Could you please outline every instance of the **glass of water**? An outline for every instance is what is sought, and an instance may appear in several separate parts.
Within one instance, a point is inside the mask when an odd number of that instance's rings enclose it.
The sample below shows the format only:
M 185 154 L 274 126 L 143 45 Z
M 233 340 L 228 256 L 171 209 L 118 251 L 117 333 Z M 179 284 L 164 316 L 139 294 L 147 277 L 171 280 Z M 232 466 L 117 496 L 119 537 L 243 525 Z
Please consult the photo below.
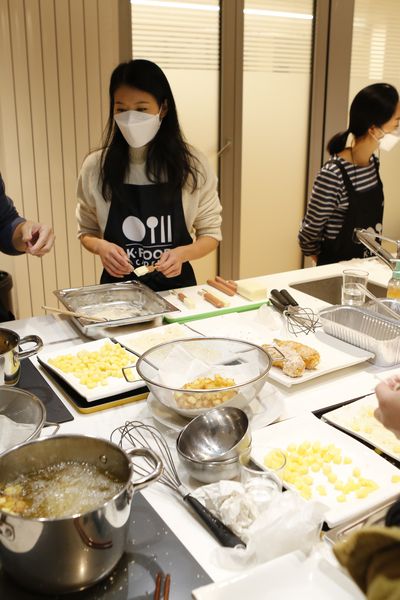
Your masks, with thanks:
M 343 305 L 354 306 L 362 306 L 365 301 L 365 294 L 362 289 L 358 288 L 360 284 L 366 287 L 369 273 L 366 271 L 358 269 L 345 269 L 343 273 L 342 292 L 341 301 Z
M 266 448 L 266 461 L 268 466 L 262 468 L 257 466 L 248 455 L 244 454 L 240 456 L 240 479 L 245 491 L 250 497 L 260 511 L 267 508 L 273 496 L 282 491 L 282 481 L 279 474 L 284 468 L 286 464 L 286 456 L 280 449 L 274 448 Z

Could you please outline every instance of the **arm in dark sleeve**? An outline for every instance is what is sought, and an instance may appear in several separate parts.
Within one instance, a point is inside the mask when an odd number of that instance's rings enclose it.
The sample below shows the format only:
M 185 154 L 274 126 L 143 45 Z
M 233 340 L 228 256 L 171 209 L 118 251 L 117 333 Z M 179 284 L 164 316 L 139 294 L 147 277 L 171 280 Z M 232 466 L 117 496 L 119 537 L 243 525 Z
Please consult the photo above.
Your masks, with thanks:
M 0 174 L 0 250 L 5 253 L 11 255 L 23 254 L 15 249 L 12 243 L 12 238 L 14 231 L 18 224 L 26 220 L 20 216 L 11 199 L 6 195 L 4 182 Z

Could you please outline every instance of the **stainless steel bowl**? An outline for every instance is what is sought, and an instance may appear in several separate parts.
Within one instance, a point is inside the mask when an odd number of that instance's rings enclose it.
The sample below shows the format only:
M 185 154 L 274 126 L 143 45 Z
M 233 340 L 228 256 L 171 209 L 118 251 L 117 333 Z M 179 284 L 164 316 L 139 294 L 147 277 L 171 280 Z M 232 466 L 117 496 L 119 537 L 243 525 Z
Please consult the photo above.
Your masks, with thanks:
M 239 456 L 230 459 L 209 461 L 203 460 L 195 460 L 187 456 L 181 452 L 179 446 L 182 431 L 177 438 L 177 452 L 180 461 L 190 476 L 203 483 L 213 483 L 222 480 L 227 480 L 232 479 L 239 475 L 240 471 L 240 467 Z M 250 455 L 251 446 L 243 452 L 244 455 Z
M 136 364 L 137 371 L 141 379 L 145 381 L 153 395 L 163 404 L 181 415 L 191 418 L 215 408 L 215 403 L 219 406 L 234 406 L 238 408 L 243 408 L 248 405 L 261 390 L 267 378 L 272 362 L 268 353 L 259 346 L 242 340 L 223 338 L 200 337 L 176 340 L 158 345 L 143 353 Z M 182 382 L 181 387 L 173 387 L 160 381 L 159 373 L 168 357 L 177 349 L 184 350 L 192 358 L 206 364 L 213 373 L 217 372 L 227 366 L 238 366 L 242 364 L 244 369 L 252 370 L 253 375 L 240 382 L 230 386 L 211 389 L 188 389 L 183 387 L 188 381 Z M 211 396 L 228 399 L 216 402 L 210 401 Z
M 248 417 L 243 410 L 233 407 L 222 407 L 214 409 L 196 417 L 184 427 L 179 436 L 179 452 L 187 458 L 197 461 L 218 461 L 236 458 L 249 448 L 251 444 L 251 436 Z

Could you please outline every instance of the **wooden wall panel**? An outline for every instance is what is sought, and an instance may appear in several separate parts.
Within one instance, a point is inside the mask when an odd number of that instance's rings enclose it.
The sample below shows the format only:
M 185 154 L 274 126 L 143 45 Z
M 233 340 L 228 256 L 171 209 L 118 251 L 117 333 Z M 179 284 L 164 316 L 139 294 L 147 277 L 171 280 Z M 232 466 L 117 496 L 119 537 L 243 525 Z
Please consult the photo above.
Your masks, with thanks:
M 70 267 L 70 283 L 73 288 L 82 284 L 82 274 L 81 251 L 76 241 L 75 201 L 77 165 L 76 148 L 76 126 L 74 110 L 74 93 L 71 55 L 72 51 L 70 4 L 68 0 L 56 0 L 55 6 L 58 66 L 61 122 L 61 132 L 65 195 L 65 209 L 68 244 L 68 253 L 67 257 Z
M 68 241 L 65 208 L 65 194 L 62 145 L 60 101 L 58 78 L 58 64 L 57 43 L 55 25 L 55 13 L 54 0 L 40 0 L 41 35 L 44 79 L 43 83 L 44 89 L 47 130 L 48 154 L 48 165 L 52 205 L 53 223 L 56 239 L 54 254 L 56 265 L 56 289 L 70 287 L 70 267 L 68 259 Z
M 13 198 L 18 209 L 22 210 L 22 198 L 17 119 L 14 82 L 14 68 L 11 38 L 11 28 L 8 2 L 4 1 L 0 3 L 0 50 L 1 54 L 0 67 L 0 79 L 3 92 L 0 97 L 1 107 L 0 105 L 2 149 L 0 170 L 5 181 L 7 194 Z M 31 310 L 30 296 L 28 283 L 28 259 L 24 256 L 18 258 L 18 273 L 10 268 L 14 281 L 14 292 L 20 288 L 21 294 L 14 293 L 14 312 L 19 311 L 23 314 L 29 314 Z M 15 262 L 7 259 L 7 263 L 11 266 Z
M 41 28 L 39 4 L 39 0 L 25 0 L 25 11 L 28 63 L 32 128 L 33 156 L 36 187 L 36 195 L 35 199 L 36 209 L 32 216 L 40 222 L 53 225 L 53 215 L 50 186 L 49 159 L 47 136 L 46 107 L 44 84 L 43 62 L 41 38 Z M 51 252 L 40 261 L 36 258 L 29 257 L 30 270 L 31 278 L 34 266 L 40 272 L 43 288 L 41 293 L 37 293 L 38 285 L 32 285 L 32 307 L 34 314 L 39 313 L 44 300 L 45 304 L 50 305 L 53 301 L 52 291 L 57 288 L 55 253 Z
M 15 0 L 10 5 L 10 22 L 11 48 L 14 74 L 15 106 L 17 122 L 17 131 L 19 151 L 19 160 L 21 191 L 21 196 L 16 202 L 23 215 L 30 219 L 37 220 L 37 196 L 34 159 L 30 83 L 28 65 L 25 18 L 25 6 L 23 0 Z M 16 282 L 18 286 L 18 295 L 22 302 L 30 300 L 30 310 L 39 312 L 44 299 L 42 265 L 40 259 L 28 257 L 28 278 L 22 278 L 18 267 L 16 275 Z
M 76 176 L 79 173 L 83 159 L 88 152 L 89 145 L 89 117 L 91 109 L 88 100 L 87 71 L 86 36 L 87 36 L 84 3 L 70 1 L 71 21 L 74 27 L 71 27 L 71 52 L 74 93 L 74 108 L 76 128 Z M 80 248 L 80 257 L 82 272 L 82 283 L 87 286 L 95 281 L 95 269 L 94 256 Z M 76 222 L 74 235 L 76 239 Z M 75 210 L 75 204 L 71 207 Z
M 2 261 L 13 275 L 16 300 L 14 309 L 19 318 L 42 313 L 41 304 L 54 304 L 53 289 L 92 284 L 98 281 L 101 271 L 100 261 L 82 249 L 76 235 L 77 226 L 75 216 L 77 175 L 85 155 L 99 146 L 108 111 L 108 82 L 112 70 L 120 60 L 121 22 L 123 39 L 130 39 L 130 21 L 118 18 L 122 7 L 127 14 L 129 0 L 0 0 L 0 76 L 2 91 L 7 90 L 0 97 L 0 120 L 2 139 L 0 145 L 0 166 L 9 194 L 22 214 L 28 218 L 52 224 L 56 234 L 55 251 L 42 259 L 24 256 Z

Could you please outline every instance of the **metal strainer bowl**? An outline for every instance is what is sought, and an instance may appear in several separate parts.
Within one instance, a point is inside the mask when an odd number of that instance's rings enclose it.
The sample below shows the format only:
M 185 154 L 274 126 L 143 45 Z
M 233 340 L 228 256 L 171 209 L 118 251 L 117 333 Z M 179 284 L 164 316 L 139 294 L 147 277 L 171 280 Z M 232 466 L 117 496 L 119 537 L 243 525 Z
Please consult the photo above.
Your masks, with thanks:
M 44 406 L 38 397 L 27 391 L 14 387 L 4 386 L 0 386 L 0 454 L 14 446 L 38 438 L 46 420 L 46 411 Z

